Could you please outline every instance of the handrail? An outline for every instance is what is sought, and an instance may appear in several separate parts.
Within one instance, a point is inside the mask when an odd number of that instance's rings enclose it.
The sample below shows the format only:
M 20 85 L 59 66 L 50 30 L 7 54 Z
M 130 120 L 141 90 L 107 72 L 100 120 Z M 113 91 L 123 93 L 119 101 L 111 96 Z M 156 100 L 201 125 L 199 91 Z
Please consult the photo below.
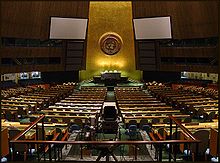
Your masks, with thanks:
M 16 141 L 22 136 L 25 134 L 31 129 L 41 120 L 46 116 L 44 115 L 42 115 L 34 121 L 31 125 L 26 128 L 14 138 L 13 137 L 12 141 Z
M 171 115 L 168 117 L 175 122 L 185 133 L 187 136 L 188 134 L 188 138 L 189 137 L 193 140 L 197 140 L 188 129 L 183 126 L 176 118 Z
M 202 141 L 198 140 L 166 140 L 160 141 L 162 140 L 156 141 L 158 140 L 154 141 L 52 141 L 34 140 L 11 140 L 10 143 L 23 143 L 40 144 L 86 144 L 91 144 L 98 145 L 109 144 L 113 145 L 114 144 L 162 144 L 167 144 L 184 143 L 198 143 Z

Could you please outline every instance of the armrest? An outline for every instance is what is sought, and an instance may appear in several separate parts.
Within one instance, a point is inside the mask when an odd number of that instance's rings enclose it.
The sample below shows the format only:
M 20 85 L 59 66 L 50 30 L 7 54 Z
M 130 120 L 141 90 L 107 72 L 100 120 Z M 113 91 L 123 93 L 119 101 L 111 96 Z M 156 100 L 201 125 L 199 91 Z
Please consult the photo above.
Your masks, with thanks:
M 159 139 L 160 140 L 164 140 L 164 139 L 161 135 L 160 133 L 156 133 Z
M 58 137 L 60 134 L 61 133 L 56 133 L 51 141 L 55 141 Z M 47 152 L 49 150 L 49 146 L 48 144 L 45 148 L 45 152 Z
M 149 135 L 150 137 L 153 141 L 157 141 L 155 137 L 153 132 L 150 132 Z
M 55 141 L 58 137 L 60 134 L 61 133 L 55 133 L 54 137 L 53 137 L 52 141 Z
M 62 141 L 66 140 L 69 136 L 70 135 L 67 131 L 63 137 L 62 137 L 61 141 Z

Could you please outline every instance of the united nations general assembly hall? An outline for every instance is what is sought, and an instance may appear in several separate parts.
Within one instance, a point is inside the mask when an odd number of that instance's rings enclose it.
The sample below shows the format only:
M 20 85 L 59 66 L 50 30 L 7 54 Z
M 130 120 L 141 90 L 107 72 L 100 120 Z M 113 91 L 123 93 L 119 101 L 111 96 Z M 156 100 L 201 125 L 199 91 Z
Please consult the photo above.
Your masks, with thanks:
M 219 130 L 219 108 L 218 104 L 219 76 L 219 4 L 219 0 L 154 0 L 112 1 L 76 0 L 65 1 L 59 0 L 48 0 L 44 1 L 36 0 L 5 0 L 0 2 L 1 14 L 1 46 L 0 51 L 1 93 L 0 104 L 1 124 L 1 143 L 0 148 L 1 162 L 31 161 L 40 162 L 147 162 L 218 162 L 220 153 Z

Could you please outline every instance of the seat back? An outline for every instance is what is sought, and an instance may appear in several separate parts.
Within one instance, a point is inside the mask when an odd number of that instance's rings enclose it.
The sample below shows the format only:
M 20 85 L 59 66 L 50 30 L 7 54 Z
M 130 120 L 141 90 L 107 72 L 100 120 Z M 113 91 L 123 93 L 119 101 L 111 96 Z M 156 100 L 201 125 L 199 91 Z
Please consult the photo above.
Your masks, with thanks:
M 137 129 L 137 125 L 130 125 L 128 128 L 128 134 L 131 140 L 135 140 L 137 137 L 138 132 Z
M 81 119 L 77 118 L 75 120 L 74 118 L 74 123 L 78 125 L 80 128 L 81 130 L 83 127 L 83 123 Z
M 165 129 L 164 128 L 160 128 L 156 131 L 165 139 L 166 139 Z
M 26 115 L 26 111 L 22 108 L 24 107 L 18 107 L 18 111 L 17 112 L 19 116 Z
M 160 119 L 158 118 L 153 118 L 152 120 L 152 124 L 156 124 L 160 122 Z
M 103 121 L 102 124 L 102 129 L 103 133 L 110 134 L 117 134 L 118 130 L 118 123 L 115 121 Z
M 213 111 L 208 114 L 208 119 L 207 117 L 208 121 L 212 121 L 213 119 L 214 117 L 215 119 L 215 112 Z
M 169 124 L 170 122 L 170 118 L 168 117 L 164 119 L 163 118 L 163 123 Z
M 69 131 L 71 133 L 76 130 L 80 130 L 80 126 L 76 124 L 72 124 L 71 126 L 70 124 Z
M 196 131 L 193 135 L 196 139 L 201 140 L 201 143 L 198 144 L 198 154 L 203 155 L 208 147 L 209 141 L 209 131 L 207 130 L 198 130 L 200 131 Z M 196 151 L 196 144 L 192 144 L 191 147 L 192 152 L 195 153 Z
M 141 129 L 147 132 L 148 133 L 152 131 L 151 128 L 152 127 L 148 124 L 144 124 Z
M 9 121 L 13 121 L 13 116 L 10 110 L 5 110 L 5 118 Z
M 37 118 L 38 117 L 30 117 L 30 122 L 34 122 Z
M 103 117 L 105 121 L 115 121 L 117 118 L 117 113 L 115 107 L 116 106 L 105 106 L 104 109 L 104 113 Z
M 41 129 L 43 128 L 39 126 L 38 129 L 38 140 L 45 140 L 46 138 L 45 130 Z
M 27 151 L 27 145 L 25 144 L 16 144 L 15 142 L 14 146 L 14 150 L 17 152 L 23 152 Z M 13 130 L 9 130 L 9 140 L 11 140 L 15 138 L 21 131 L 17 129 L 11 129 Z M 25 135 L 24 135 L 20 137 L 19 140 L 25 140 Z
M 62 138 L 63 136 L 62 130 L 60 128 L 56 128 L 56 133 L 59 133 L 59 137 L 58 135 L 57 139 L 59 142 Z
M 173 132 L 172 136 L 172 140 L 179 140 L 180 138 L 180 133 L 181 135 L 182 131 L 176 131 L 178 132 Z
M 190 123 L 192 121 L 191 117 L 186 117 L 183 122 L 186 123 Z
M 52 118 L 51 121 L 53 123 L 57 123 L 58 121 L 58 119 L 54 118 Z
M 148 123 L 148 119 L 141 119 L 140 122 L 139 128 L 142 129 L 143 125 L 147 125 Z
M 62 121 L 65 123 L 69 124 L 70 122 L 70 118 L 66 117 L 67 118 L 63 118 Z

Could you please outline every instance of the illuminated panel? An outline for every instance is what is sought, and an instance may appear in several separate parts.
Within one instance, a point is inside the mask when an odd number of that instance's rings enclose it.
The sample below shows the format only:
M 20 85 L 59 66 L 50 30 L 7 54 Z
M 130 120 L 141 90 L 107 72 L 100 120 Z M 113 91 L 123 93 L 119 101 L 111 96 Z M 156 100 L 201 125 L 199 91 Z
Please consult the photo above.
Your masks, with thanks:
M 49 38 L 52 39 L 84 39 L 86 38 L 87 20 L 87 19 L 69 18 L 51 17 L 50 28 L 50 34 Z
M 146 18 L 134 19 L 133 22 L 134 22 L 135 36 L 137 40 L 146 39 L 167 39 L 172 38 L 171 29 L 170 17 L 157 17 L 153 18 Z

